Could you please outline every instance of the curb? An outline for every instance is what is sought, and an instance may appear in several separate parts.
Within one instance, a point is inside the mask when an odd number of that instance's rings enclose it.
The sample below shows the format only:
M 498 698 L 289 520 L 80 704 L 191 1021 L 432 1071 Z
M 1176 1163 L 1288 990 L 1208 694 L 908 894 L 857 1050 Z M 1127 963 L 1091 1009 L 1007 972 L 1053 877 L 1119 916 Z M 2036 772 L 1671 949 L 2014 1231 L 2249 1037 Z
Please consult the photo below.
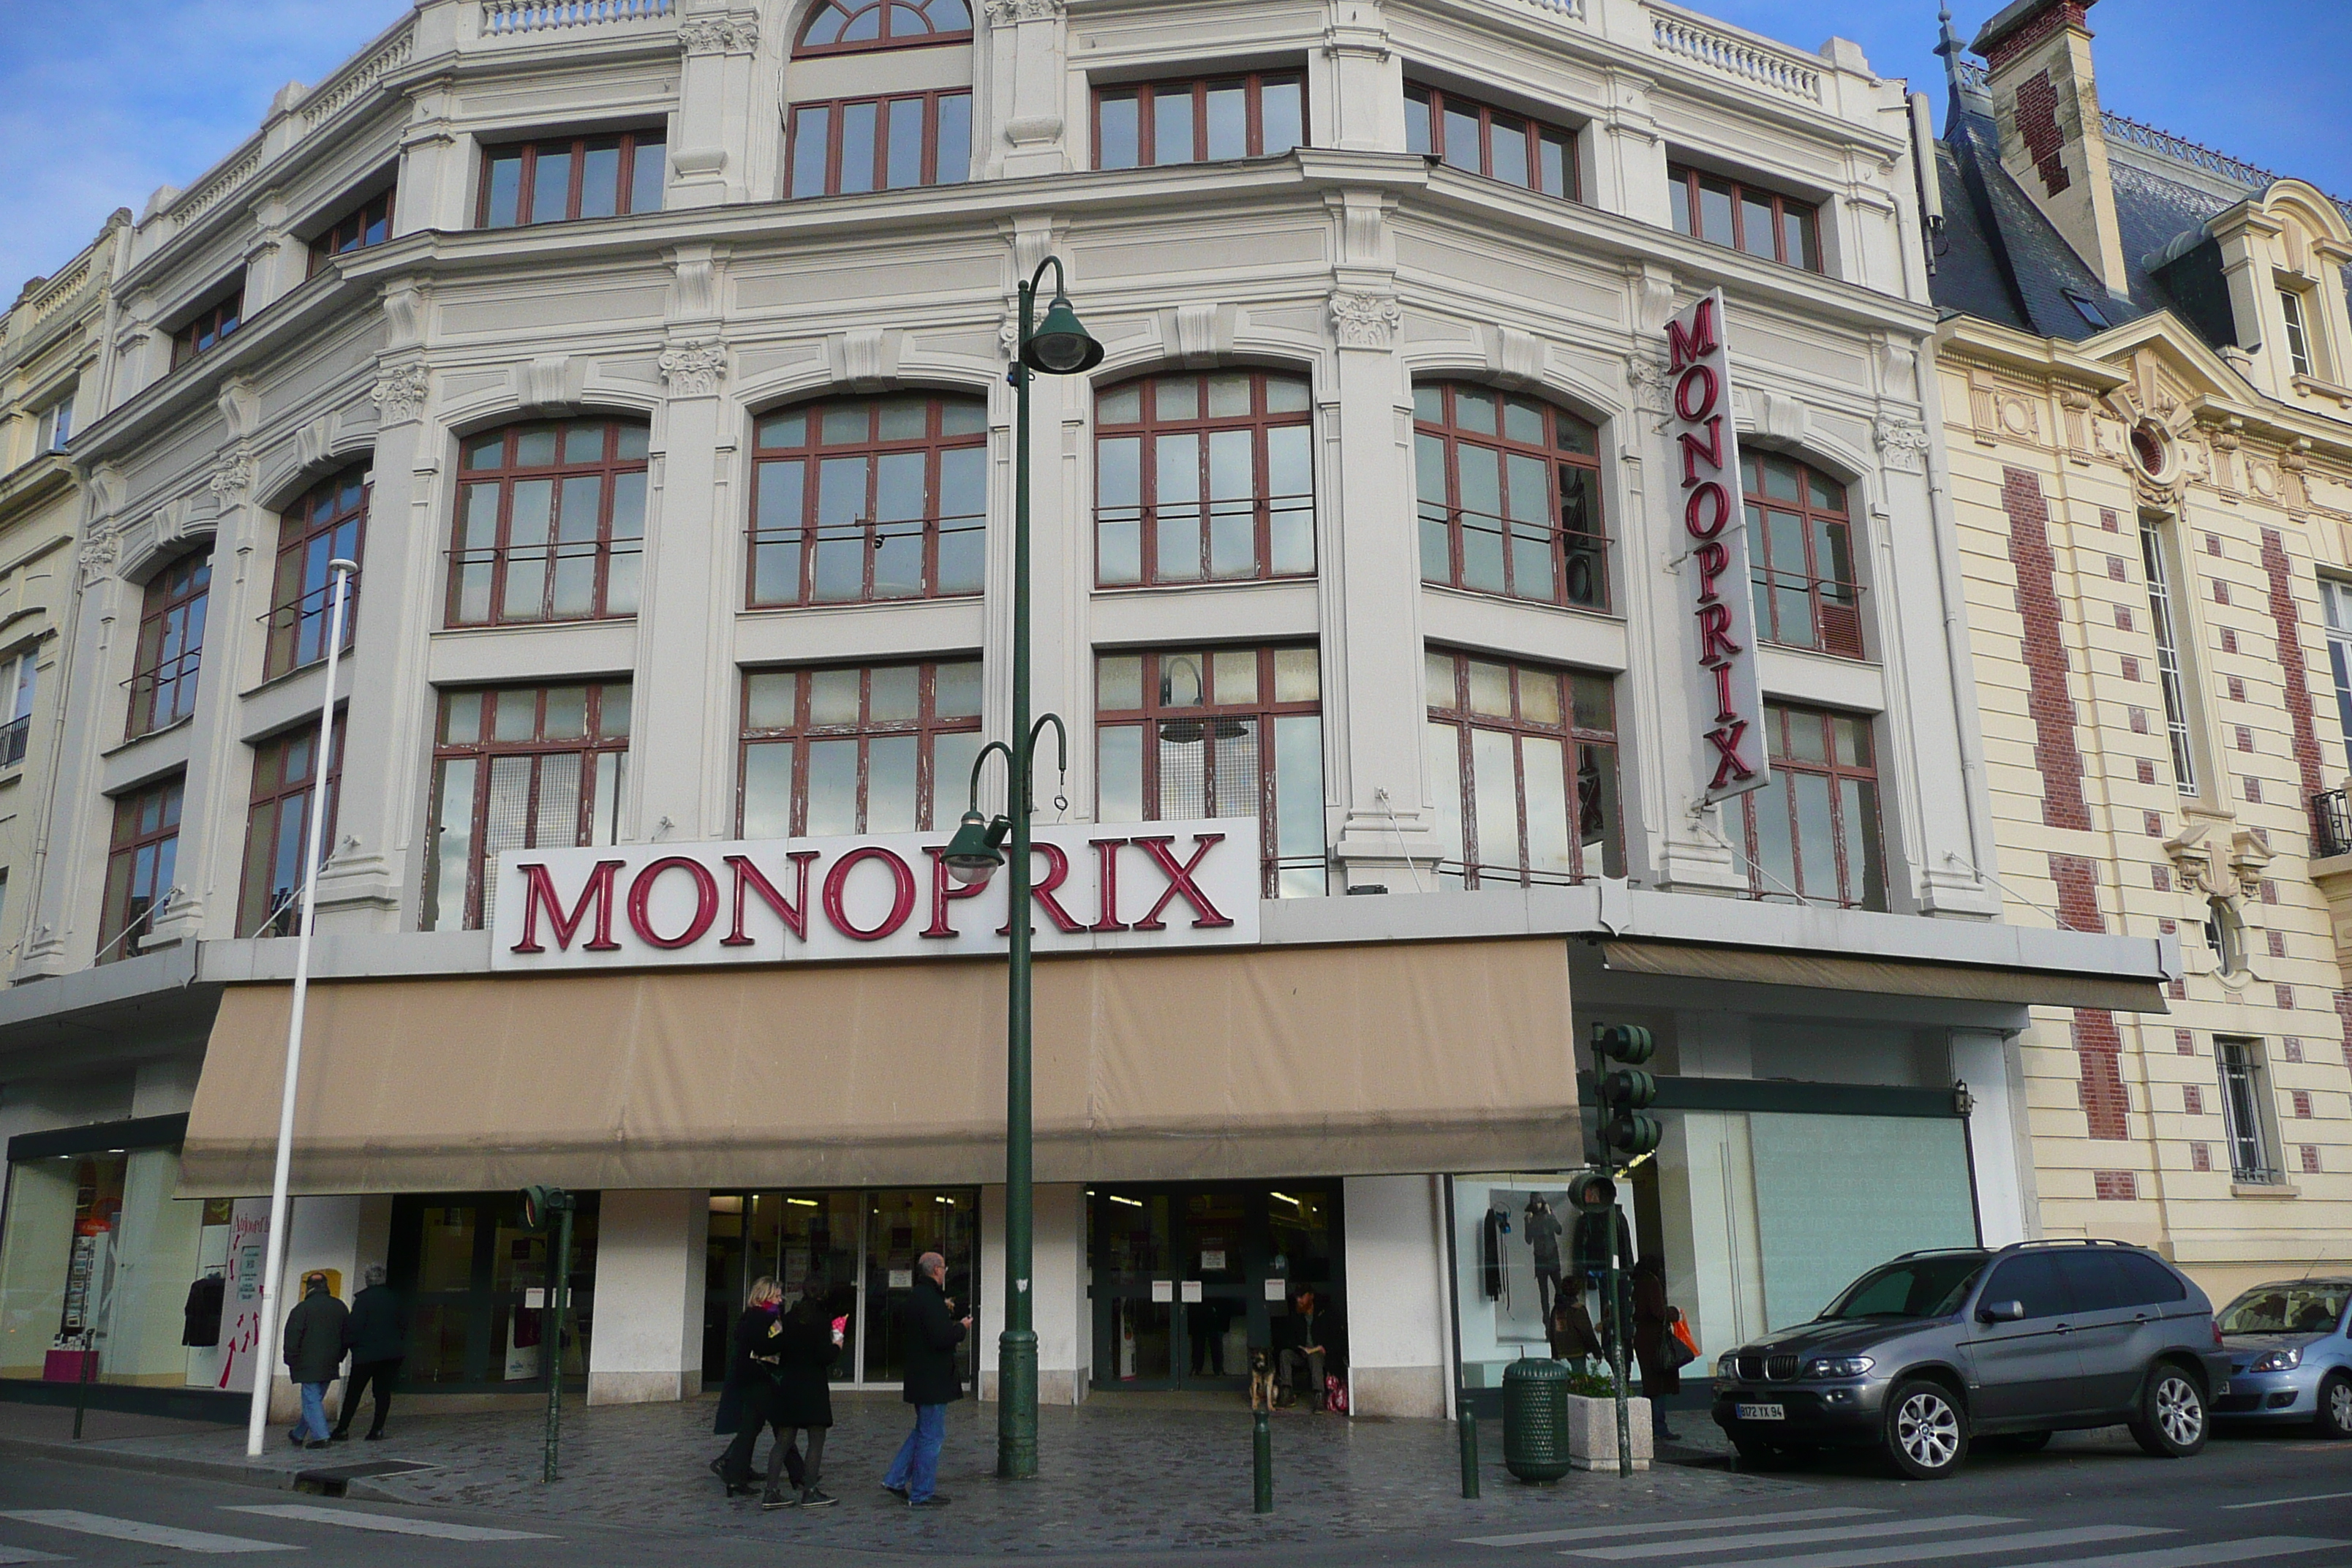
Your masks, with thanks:
M 53 1460 L 147 1473 L 215 1480 L 274 1490 L 295 1490 L 297 1471 L 251 1464 L 154 1455 L 84 1444 L 45 1442 L 32 1439 L 0 1437 L 0 1456 Z

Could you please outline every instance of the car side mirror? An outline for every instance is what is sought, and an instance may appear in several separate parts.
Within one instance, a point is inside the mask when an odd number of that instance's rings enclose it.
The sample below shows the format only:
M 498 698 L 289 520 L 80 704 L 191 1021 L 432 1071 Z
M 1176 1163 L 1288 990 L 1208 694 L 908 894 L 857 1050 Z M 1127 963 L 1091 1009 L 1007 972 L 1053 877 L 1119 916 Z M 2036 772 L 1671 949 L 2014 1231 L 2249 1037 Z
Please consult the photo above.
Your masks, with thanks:
M 2020 1321 L 2026 1316 L 2022 1302 L 2015 1300 L 1985 1302 L 1979 1306 L 1977 1315 L 1980 1321 L 1989 1323 Z

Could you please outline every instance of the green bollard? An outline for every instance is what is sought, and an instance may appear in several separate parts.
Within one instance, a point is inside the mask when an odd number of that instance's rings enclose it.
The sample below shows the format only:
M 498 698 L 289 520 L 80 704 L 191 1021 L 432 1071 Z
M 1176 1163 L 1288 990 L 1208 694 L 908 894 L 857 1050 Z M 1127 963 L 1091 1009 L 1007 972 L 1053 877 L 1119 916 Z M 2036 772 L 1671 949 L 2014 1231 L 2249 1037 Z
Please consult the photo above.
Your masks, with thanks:
M 1462 1497 L 1467 1500 L 1480 1498 L 1480 1484 L 1476 1418 L 1464 1390 L 1457 1394 Z
M 1254 1511 L 1259 1515 L 1274 1512 L 1271 1439 L 1268 1412 L 1262 1409 L 1254 1412 Z

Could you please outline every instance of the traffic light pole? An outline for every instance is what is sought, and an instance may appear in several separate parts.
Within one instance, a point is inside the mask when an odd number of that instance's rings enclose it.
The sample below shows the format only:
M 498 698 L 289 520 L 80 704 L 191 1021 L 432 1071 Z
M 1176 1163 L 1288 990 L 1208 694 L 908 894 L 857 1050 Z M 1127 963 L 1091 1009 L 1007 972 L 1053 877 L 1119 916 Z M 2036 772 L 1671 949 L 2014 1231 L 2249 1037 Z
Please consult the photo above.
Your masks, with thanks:
M 1606 1321 L 1612 1325 L 1608 1343 L 1615 1392 L 1618 1458 L 1621 1479 L 1632 1476 L 1628 1353 L 1633 1318 L 1624 1285 L 1630 1233 L 1617 1202 L 1615 1177 L 1630 1172 L 1633 1163 L 1655 1151 L 1663 1134 L 1654 1119 L 1639 1113 L 1655 1102 L 1657 1086 L 1651 1075 L 1632 1065 L 1648 1061 L 1654 1052 L 1654 1040 L 1647 1029 L 1637 1026 L 1593 1025 L 1591 1037 L 1594 1093 L 1599 1105 L 1598 1149 L 1609 1182 L 1606 1208 L 1608 1233 L 1604 1243 Z M 1604 1064 L 1612 1059 L 1629 1064 L 1625 1068 L 1604 1075 Z M 1617 1170 L 1621 1154 L 1626 1163 Z
M 1618 1464 L 1621 1479 L 1631 1477 L 1627 1346 L 1630 1326 L 1624 1308 L 1620 1237 L 1622 1222 L 1612 1185 L 1605 1252 L 1607 1262 L 1604 1282 L 1608 1320 L 1612 1327 L 1608 1346 L 1612 1364 L 1614 1395 Z M 1598 1096 L 1603 1080 L 1603 1029 L 1596 1025 L 1593 1031 L 1593 1079 Z M 1605 1166 L 1610 1152 L 1609 1119 L 1611 1108 L 1603 1098 L 1600 1138 Z

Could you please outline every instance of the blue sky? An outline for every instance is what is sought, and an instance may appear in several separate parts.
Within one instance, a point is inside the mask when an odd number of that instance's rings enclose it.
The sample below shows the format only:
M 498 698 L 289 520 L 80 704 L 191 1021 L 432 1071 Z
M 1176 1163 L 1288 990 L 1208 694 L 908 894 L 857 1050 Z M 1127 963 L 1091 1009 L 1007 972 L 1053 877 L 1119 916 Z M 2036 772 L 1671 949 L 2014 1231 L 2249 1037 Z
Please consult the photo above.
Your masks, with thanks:
M 158 184 L 186 185 L 257 126 L 276 89 L 289 80 L 316 82 L 408 8 L 406 0 L 106 0 L 86 5 L 0 0 L 0 145 L 16 150 L 0 181 L 0 300 L 30 276 L 50 272 L 85 245 L 117 205 L 141 211 Z M 2343 0 L 2100 0 L 2092 15 L 2102 100 L 2106 108 L 2352 197 L 2352 29 Z M 1940 64 L 1934 57 L 1936 0 L 1696 0 L 1692 7 L 1810 49 L 1834 34 L 1857 40 L 1881 74 L 1908 76 L 1941 97 Z M 1954 12 L 1966 38 L 2000 0 L 1960 0 Z

